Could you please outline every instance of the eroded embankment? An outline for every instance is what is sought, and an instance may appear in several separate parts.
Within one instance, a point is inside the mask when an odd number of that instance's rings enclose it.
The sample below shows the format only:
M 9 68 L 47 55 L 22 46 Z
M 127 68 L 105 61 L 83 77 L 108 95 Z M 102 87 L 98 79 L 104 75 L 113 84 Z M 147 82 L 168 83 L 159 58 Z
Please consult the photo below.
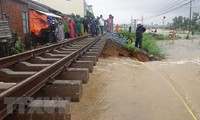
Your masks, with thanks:
M 128 57 L 135 58 L 140 61 L 144 62 L 154 60 L 159 60 L 159 58 L 152 55 L 150 55 L 146 52 L 143 50 L 139 50 L 131 51 L 126 48 L 115 39 L 113 38 L 105 37 L 106 41 L 106 43 L 103 50 L 101 54 L 101 57 L 120 57 L 120 56 L 124 57 Z

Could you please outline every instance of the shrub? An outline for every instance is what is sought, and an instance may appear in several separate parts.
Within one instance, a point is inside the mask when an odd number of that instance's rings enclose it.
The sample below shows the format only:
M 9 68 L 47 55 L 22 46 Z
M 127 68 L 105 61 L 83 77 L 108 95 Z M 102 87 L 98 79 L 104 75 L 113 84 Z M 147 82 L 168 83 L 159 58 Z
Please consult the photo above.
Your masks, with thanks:
M 150 54 L 156 55 L 156 56 L 160 57 L 164 57 L 164 53 L 162 49 L 162 48 L 159 47 L 156 43 L 156 38 L 152 36 L 153 35 L 147 33 L 143 33 L 143 35 L 142 48 Z M 136 35 L 135 32 L 130 33 L 126 30 L 124 30 L 120 32 L 125 36 L 123 39 L 126 40 L 126 38 L 130 38 L 132 39 L 132 43 L 130 44 L 126 44 L 125 47 L 130 50 L 133 51 L 135 50 L 135 48 L 134 44 L 136 39 Z M 168 37 L 166 36 L 158 36 L 159 38 L 165 40 L 163 39 L 168 39 Z
M 155 38 L 154 38 L 150 35 L 144 35 L 143 40 L 142 48 L 150 54 L 152 54 L 160 57 L 164 57 L 164 53 L 162 49 L 156 44 L 156 42 Z
M 13 40 L 13 44 L 12 42 L 10 49 L 10 53 L 11 55 L 16 54 L 18 54 L 25 51 L 25 46 L 21 41 L 18 36 L 18 33 L 14 31 L 11 31 L 12 36 Z
M 135 50 L 135 46 L 132 44 L 126 44 L 125 47 L 126 48 L 131 51 L 134 51 Z

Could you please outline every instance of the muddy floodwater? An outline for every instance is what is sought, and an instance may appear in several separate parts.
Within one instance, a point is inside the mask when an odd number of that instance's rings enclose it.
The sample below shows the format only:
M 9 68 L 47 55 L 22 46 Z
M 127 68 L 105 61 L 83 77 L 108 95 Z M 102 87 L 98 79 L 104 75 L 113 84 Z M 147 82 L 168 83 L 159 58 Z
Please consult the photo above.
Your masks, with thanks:
M 130 58 L 120 57 L 100 58 L 94 69 L 94 71 L 90 76 L 89 83 L 83 86 L 83 97 L 79 103 L 72 103 L 71 110 L 72 120 L 199 120 L 200 118 L 200 40 L 196 39 L 194 40 L 181 40 L 160 42 L 159 44 L 163 47 L 166 52 L 166 59 L 161 61 L 148 62 L 142 63 L 136 60 Z

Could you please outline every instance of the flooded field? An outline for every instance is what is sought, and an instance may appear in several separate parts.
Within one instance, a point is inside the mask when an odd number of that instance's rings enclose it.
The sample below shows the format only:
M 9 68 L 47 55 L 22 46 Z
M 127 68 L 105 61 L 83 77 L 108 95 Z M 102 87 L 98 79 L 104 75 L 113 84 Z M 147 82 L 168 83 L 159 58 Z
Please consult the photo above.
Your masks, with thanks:
M 178 40 L 176 41 L 168 41 L 159 43 L 166 51 L 166 59 L 162 61 L 158 61 L 142 63 L 136 60 L 122 57 L 116 58 L 112 57 L 104 59 L 105 58 L 100 58 L 94 71 L 90 76 L 90 80 L 88 84 L 84 85 L 83 90 L 83 96 L 80 103 L 72 103 L 71 109 L 72 113 L 72 120 L 195 120 L 200 119 L 200 48 L 200 40 Z

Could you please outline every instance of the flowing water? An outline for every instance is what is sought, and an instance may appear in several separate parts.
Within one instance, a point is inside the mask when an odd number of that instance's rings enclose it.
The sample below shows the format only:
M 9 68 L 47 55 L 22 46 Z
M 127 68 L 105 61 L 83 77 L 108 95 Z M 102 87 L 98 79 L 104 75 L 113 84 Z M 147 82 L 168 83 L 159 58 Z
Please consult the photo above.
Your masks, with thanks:
M 200 119 L 200 40 L 178 40 L 174 41 L 160 42 L 159 44 L 167 51 L 166 59 L 162 61 L 158 61 L 142 63 L 136 60 L 129 58 L 115 58 L 113 57 L 104 59 L 100 58 L 91 75 L 90 73 L 90 79 L 89 83 L 83 86 L 83 96 L 80 103 L 72 103 L 71 110 L 72 120 L 193 120 Z

